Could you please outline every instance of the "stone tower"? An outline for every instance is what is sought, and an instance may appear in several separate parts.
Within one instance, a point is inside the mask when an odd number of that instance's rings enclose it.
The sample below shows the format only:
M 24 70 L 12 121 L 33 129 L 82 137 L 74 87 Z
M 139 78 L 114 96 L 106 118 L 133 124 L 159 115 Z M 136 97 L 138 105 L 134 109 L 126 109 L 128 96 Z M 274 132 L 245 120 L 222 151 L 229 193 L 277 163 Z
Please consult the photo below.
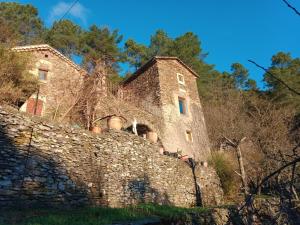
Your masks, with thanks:
M 203 112 L 198 93 L 196 80 L 198 76 L 195 72 L 176 57 L 164 57 L 158 56 L 153 58 L 140 68 L 130 77 L 123 83 L 122 91 L 124 99 L 145 110 L 162 118 L 162 121 L 159 126 L 157 132 L 165 150 L 171 152 L 175 152 L 179 151 L 183 155 L 187 155 L 201 161 L 206 161 L 207 157 L 210 152 L 209 142 Z

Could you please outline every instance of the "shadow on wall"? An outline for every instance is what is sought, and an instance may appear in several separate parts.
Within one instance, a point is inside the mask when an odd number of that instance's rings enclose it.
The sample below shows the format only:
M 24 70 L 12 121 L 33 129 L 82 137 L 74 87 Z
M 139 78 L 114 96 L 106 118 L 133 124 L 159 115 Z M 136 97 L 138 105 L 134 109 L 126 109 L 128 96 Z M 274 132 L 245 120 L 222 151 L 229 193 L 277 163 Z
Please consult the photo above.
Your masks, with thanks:
M 196 170 L 199 163 L 194 161 L 192 158 L 188 158 L 190 159 L 186 162 L 191 169 L 192 171 L 194 184 L 195 190 L 195 202 L 197 207 L 201 207 L 203 206 L 203 202 L 202 197 L 200 185 L 198 184 L 198 180 L 196 174 Z
M 139 169 L 139 164 L 135 165 L 131 164 L 128 168 L 131 175 L 124 178 L 115 179 L 115 172 L 114 168 L 120 160 L 123 160 L 134 154 L 148 150 L 151 146 L 142 142 L 133 148 L 131 142 L 126 142 L 131 135 L 118 132 L 109 132 L 101 137 L 96 138 L 78 129 L 72 129 L 36 122 L 37 120 L 6 112 L 0 109 L 0 207 L 9 206 L 25 205 L 32 206 L 36 205 L 55 206 L 61 205 L 76 206 L 81 206 L 86 204 L 101 205 L 107 206 L 114 201 L 124 205 L 150 202 L 169 205 L 177 200 L 178 192 L 174 191 L 166 192 L 160 189 L 163 183 L 155 183 L 159 190 L 152 187 L 151 181 L 158 171 L 150 169 L 144 172 Z M 195 184 L 197 205 L 202 201 L 201 191 L 196 178 L 195 170 L 192 170 Z M 113 187 L 117 181 L 117 189 L 109 190 L 111 182 Z M 111 151 L 115 144 L 124 143 Z M 129 155 L 124 156 L 123 147 Z M 176 163 L 167 159 L 166 163 Z M 162 175 L 162 179 L 169 179 Z M 192 180 L 186 179 L 190 184 Z M 162 171 L 166 165 L 158 164 L 163 166 Z M 188 197 L 189 202 L 193 198 Z M 147 163 L 145 161 L 136 163 Z M 119 190 L 122 194 L 119 197 Z
M 8 132 L 0 121 L 0 207 L 21 207 L 28 206 L 35 207 L 46 206 L 44 207 L 53 206 L 66 205 L 71 206 L 82 205 L 90 203 L 88 187 L 81 180 L 72 180 L 57 157 L 52 154 L 48 154 L 32 146 L 34 139 L 35 132 L 33 128 L 30 129 L 26 127 L 21 133 L 16 130 L 18 129 L 10 128 Z
M 126 196 L 125 199 L 128 199 L 130 204 L 149 203 L 153 203 L 165 205 L 172 205 L 172 203 L 170 202 L 168 194 L 166 192 L 162 193 L 161 193 L 157 190 L 156 189 L 151 187 L 151 184 L 149 178 L 145 173 L 143 176 L 129 181 L 125 183 L 123 183 L 123 194 Z

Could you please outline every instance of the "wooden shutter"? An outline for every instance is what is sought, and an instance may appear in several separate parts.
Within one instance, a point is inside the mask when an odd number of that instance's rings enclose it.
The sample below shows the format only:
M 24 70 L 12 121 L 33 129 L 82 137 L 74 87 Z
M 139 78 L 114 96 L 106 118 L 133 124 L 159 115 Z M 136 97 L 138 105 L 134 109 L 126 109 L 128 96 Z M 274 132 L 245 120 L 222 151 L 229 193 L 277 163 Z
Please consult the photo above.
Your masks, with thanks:
M 31 114 L 34 115 L 35 107 L 37 107 L 36 110 L 36 115 L 41 116 L 43 107 L 43 101 L 39 99 L 36 106 L 36 99 L 34 98 L 29 98 L 27 101 L 27 107 L 26 112 Z

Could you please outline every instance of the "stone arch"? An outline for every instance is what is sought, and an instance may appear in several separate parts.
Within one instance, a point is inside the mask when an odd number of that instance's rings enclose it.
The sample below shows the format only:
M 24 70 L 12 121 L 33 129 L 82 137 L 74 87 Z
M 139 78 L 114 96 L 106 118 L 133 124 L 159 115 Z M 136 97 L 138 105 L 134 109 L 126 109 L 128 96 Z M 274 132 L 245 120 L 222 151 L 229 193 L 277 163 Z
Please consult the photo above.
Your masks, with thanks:
M 152 131 L 153 131 L 148 125 L 141 123 L 137 123 L 136 127 L 137 129 L 138 136 L 145 137 L 146 137 L 147 132 Z M 125 129 L 126 131 L 134 133 L 133 132 L 133 124 L 130 125 Z
M 163 150 L 163 144 L 160 136 L 160 132 L 159 129 L 157 129 L 156 130 L 155 125 L 144 120 L 137 120 L 136 129 L 137 127 L 137 132 L 138 136 L 149 139 L 150 142 L 158 143 Z M 135 133 L 133 131 L 133 121 L 127 121 L 127 122 L 124 127 L 124 130 L 131 133 Z M 146 134 L 149 132 L 155 132 L 153 133 L 148 135 Z M 154 134 L 155 133 L 157 134 Z
M 136 118 L 137 124 L 138 125 L 147 127 L 150 130 L 148 131 L 152 131 L 157 132 L 158 130 L 154 127 L 155 126 L 147 121 L 148 120 Z M 130 126 L 132 129 L 133 121 L 133 120 L 129 120 L 124 124 L 125 130 L 129 130 L 128 129 Z

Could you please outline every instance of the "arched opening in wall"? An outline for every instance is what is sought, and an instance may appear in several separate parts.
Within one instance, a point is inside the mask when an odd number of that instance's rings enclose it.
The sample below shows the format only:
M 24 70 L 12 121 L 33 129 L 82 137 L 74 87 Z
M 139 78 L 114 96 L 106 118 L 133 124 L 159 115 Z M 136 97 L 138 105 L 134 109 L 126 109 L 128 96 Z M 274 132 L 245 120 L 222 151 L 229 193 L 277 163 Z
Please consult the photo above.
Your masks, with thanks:
M 136 125 L 133 121 L 133 124 L 126 128 L 124 130 L 131 133 L 136 134 L 139 136 L 144 138 L 153 143 L 160 143 L 161 147 L 162 145 L 160 138 L 158 137 L 158 133 L 154 130 L 152 129 L 147 125 L 139 123 L 136 123 Z
M 136 130 L 139 137 L 140 136 L 146 138 L 147 133 L 153 130 L 151 129 L 150 128 L 150 127 L 144 124 L 139 124 L 139 122 L 136 126 Z M 133 125 L 130 126 L 125 129 L 125 130 L 131 133 L 134 133 Z

